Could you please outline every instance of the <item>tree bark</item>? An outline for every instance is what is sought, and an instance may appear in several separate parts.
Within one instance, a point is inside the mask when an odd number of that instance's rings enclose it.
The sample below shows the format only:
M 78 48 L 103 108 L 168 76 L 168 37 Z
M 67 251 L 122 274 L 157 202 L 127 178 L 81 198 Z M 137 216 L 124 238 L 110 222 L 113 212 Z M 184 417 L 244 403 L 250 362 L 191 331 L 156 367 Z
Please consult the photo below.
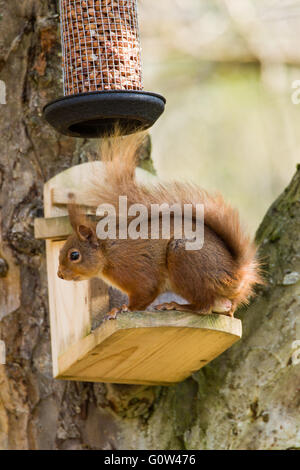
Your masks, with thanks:
M 270 209 L 257 233 L 269 283 L 260 290 L 250 307 L 240 312 L 244 330 L 243 339 L 223 355 L 182 383 L 168 388 L 93 384 L 52 380 L 45 251 L 44 243 L 33 239 L 33 219 L 43 214 L 42 194 L 44 181 L 74 164 L 96 157 L 96 142 L 59 136 L 45 122 L 42 116 L 43 105 L 62 94 L 60 46 L 57 2 L 53 0 L 11 0 L 7 2 L 0 0 L 0 78 L 7 86 L 7 104 L 0 105 L 0 144 L 1 231 L 0 242 L 0 340 L 6 344 L 6 365 L 0 365 L 0 449 L 283 449 L 300 447 L 299 426 L 300 352 L 299 335 L 300 287 L 300 169 L 291 184 Z M 143 157 L 143 166 L 149 168 L 152 161 Z

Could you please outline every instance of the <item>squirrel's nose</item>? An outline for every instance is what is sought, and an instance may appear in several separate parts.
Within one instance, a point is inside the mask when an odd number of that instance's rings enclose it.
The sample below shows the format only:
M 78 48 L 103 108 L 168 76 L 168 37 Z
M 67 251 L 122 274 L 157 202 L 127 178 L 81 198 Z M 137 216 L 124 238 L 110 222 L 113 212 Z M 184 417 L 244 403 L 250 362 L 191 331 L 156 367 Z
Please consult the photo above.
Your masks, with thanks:
M 61 271 L 59 269 L 57 273 L 57 274 L 60 279 L 64 279 L 64 277 Z

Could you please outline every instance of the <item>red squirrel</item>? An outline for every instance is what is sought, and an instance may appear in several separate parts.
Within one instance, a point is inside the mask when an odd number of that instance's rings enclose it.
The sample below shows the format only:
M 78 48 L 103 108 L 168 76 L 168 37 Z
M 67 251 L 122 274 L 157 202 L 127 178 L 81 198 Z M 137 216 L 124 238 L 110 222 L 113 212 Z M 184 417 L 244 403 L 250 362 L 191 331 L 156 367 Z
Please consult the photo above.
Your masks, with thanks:
M 68 206 L 70 220 L 73 230 L 60 252 L 58 275 L 61 279 L 77 281 L 98 277 L 127 294 L 130 301 L 120 309 L 114 309 L 108 314 L 108 318 L 114 318 L 122 311 L 144 310 L 163 292 L 172 291 L 185 299 L 189 303 L 181 304 L 174 302 L 157 305 L 157 310 L 178 310 L 204 314 L 216 312 L 231 316 L 240 304 L 246 304 L 255 284 L 262 283 L 254 244 L 242 229 L 237 211 L 225 202 L 220 194 L 212 195 L 193 184 L 178 182 L 144 184 L 137 182 L 135 175 L 138 151 L 141 147 L 143 134 L 139 133 L 131 136 L 102 139 L 101 157 L 105 164 L 105 178 L 95 175 L 91 177 L 84 192 L 91 205 L 110 204 L 118 210 L 120 194 L 127 197 L 128 206 L 138 203 L 150 208 L 151 204 L 175 203 L 192 205 L 194 218 L 196 204 L 204 204 L 204 243 L 202 248 L 197 250 L 185 250 L 186 239 L 175 239 L 172 230 L 169 239 L 163 239 L 160 234 L 158 239 L 122 239 L 118 237 L 114 239 L 98 239 L 96 231 L 96 224 L 79 211 L 79 207 L 73 201 Z

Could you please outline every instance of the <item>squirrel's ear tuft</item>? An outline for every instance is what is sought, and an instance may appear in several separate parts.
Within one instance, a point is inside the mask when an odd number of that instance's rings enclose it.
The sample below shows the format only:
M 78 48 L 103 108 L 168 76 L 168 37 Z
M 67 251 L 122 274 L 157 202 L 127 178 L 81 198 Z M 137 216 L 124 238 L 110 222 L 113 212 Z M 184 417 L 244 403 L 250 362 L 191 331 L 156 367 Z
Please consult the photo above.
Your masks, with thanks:
M 80 238 L 84 241 L 93 241 L 94 236 L 94 232 L 92 228 L 88 226 L 84 225 L 79 225 L 77 228 L 77 233 Z
M 67 206 L 69 217 L 70 222 L 73 229 L 77 234 L 78 232 L 78 227 L 81 225 L 88 225 L 86 216 L 83 212 L 81 206 L 77 204 L 76 203 L 74 195 L 70 193 L 69 196 L 69 202 Z
M 67 206 L 69 215 L 69 219 L 72 227 L 78 238 L 82 241 L 89 241 L 94 244 L 98 245 L 98 241 L 95 230 L 93 226 L 89 221 L 86 216 L 82 211 L 80 206 L 74 202 L 76 198 L 68 196 L 70 201 Z
M 77 231 L 78 226 L 84 222 L 85 218 L 84 214 L 80 211 L 80 206 L 76 204 L 74 199 L 69 197 L 70 201 L 67 205 L 67 206 L 69 217 L 70 222 L 72 227 L 75 232 Z
M 81 241 L 88 242 L 95 246 L 99 246 L 99 241 L 96 234 L 95 228 L 86 221 L 84 224 L 84 222 L 79 224 L 76 228 L 76 233 L 78 237 Z

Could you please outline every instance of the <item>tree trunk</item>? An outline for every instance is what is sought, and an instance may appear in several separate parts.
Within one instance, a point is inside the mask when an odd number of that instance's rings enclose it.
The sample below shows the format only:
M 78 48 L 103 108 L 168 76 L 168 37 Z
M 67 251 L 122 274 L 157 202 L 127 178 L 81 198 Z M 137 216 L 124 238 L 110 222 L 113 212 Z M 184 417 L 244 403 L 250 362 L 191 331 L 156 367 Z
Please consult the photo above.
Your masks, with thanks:
M 244 330 L 243 339 L 228 351 L 185 382 L 169 388 L 94 384 L 58 381 L 52 379 L 47 287 L 44 243 L 33 239 L 33 219 L 42 215 L 42 194 L 44 181 L 65 169 L 96 155 L 96 142 L 59 136 L 42 119 L 42 108 L 47 102 L 61 95 L 61 65 L 57 2 L 53 0 L 11 0 L 7 2 L 0 0 L 0 79 L 6 84 L 7 104 L 0 104 L 0 177 L 1 199 L 0 264 L 0 340 L 6 344 L 6 365 L 0 365 L 0 449 L 223 449 L 283 449 L 300 447 L 298 410 L 300 384 L 299 331 L 300 277 L 300 169 L 286 191 L 273 205 L 259 229 L 258 238 L 262 245 L 261 253 L 264 259 L 268 282 L 248 308 L 240 312 Z M 149 167 L 149 159 L 145 158 L 142 166 Z

